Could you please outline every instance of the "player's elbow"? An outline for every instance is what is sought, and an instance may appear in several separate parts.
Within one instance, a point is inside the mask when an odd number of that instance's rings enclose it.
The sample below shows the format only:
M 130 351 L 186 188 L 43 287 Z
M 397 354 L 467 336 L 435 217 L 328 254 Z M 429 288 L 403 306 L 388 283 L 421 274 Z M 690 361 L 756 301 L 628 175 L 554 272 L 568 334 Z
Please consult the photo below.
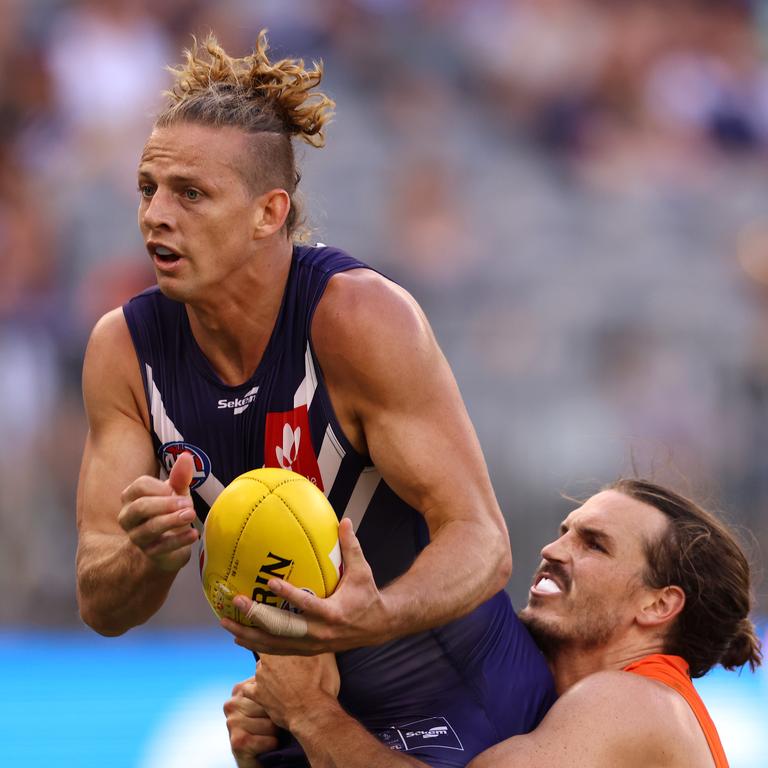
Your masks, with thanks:
M 511 576 L 513 563 L 511 549 L 508 537 L 503 537 L 499 536 L 496 552 L 495 566 L 493 572 L 493 593 L 505 588 Z
M 507 539 L 504 543 L 498 566 L 498 572 L 499 588 L 502 589 L 507 585 L 512 574 L 513 566 L 513 560 L 510 546 Z
M 115 637 L 124 634 L 130 627 L 117 622 L 111 617 L 105 615 L 81 600 L 79 603 L 79 612 L 81 620 L 89 627 L 97 633 L 106 637 Z
M 505 529 L 500 531 L 497 527 L 488 526 L 486 537 L 478 537 L 477 542 L 481 549 L 484 566 L 484 592 L 483 599 L 487 599 L 506 587 L 512 572 L 512 557 L 509 539 Z
M 104 620 L 100 617 L 96 615 L 81 611 L 80 614 L 82 621 L 89 627 L 97 633 L 105 637 L 116 637 L 125 633 L 129 627 L 118 626 Z
M 124 634 L 132 626 L 127 624 L 106 607 L 96 594 L 90 593 L 84 586 L 82 575 L 78 573 L 77 600 L 79 615 L 83 623 L 102 636 L 113 637 Z

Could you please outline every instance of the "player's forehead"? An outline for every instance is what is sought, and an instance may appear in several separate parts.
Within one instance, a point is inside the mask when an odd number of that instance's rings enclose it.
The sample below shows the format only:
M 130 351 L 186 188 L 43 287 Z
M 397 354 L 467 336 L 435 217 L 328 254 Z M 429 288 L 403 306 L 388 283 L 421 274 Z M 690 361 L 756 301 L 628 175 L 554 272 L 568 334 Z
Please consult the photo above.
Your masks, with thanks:
M 654 539 L 664 531 L 668 523 L 664 514 L 654 507 L 614 489 L 609 489 L 595 494 L 567 516 L 562 525 L 563 529 L 589 530 L 598 531 L 623 544 L 628 545 Z
M 166 174 L 211 176 L 237 174 L 246 152 L 244 133 L 238 129 L 227 127 L 213 127 L 188 123 L 181 123 L 153 129 L 142 151 L 138 166 L 139 175 L 161 175 Z

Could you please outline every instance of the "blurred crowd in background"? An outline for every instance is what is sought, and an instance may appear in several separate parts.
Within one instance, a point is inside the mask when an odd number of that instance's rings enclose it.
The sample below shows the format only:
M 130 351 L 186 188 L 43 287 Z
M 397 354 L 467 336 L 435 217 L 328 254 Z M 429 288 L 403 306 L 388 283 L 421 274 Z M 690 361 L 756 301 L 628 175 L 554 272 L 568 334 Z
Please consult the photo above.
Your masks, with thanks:
M 511 594 L 520 604 L 539 551 L 571 504 L 560 495 L 582 496 L 620 474 L 638 472 L 672 484 L 741 525 L 758 572 L 768 553 L 768 39 L 768 9 L 756 0 L 68 0 L 0 0 L 0 595 L 0 625 L 74 625 L 75 492 L 85 430 L 79 374 L 88 333 L 99 316 L 154 281 L 136 224 L 136 162 L 169 77 L 165 69 L 197 35 L 214 30 L 228 52 L 249 53 L 260 28 L 268 27 L 274 53 L 325 61 L 324 89 L 338 102 L 326 149 L 301 149 L 303 199 L 316 240 L 340 246 L 399 281 L 422 303 L 453 368 L 480 437 L 512 538 L 517 564 Z M 212 622 L 189 566 L 185 582 L 154 622 Z M 756 585 L 763 614 L 768 611 L 768 582 Z

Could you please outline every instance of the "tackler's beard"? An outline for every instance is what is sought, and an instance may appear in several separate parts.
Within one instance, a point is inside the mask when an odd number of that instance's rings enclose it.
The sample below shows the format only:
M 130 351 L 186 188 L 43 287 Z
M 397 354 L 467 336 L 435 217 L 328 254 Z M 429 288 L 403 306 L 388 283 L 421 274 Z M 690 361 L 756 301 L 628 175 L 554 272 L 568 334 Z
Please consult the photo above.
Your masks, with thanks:
M 568 648 L 588 650 L 605 645 L 614 635 L 618 628 L 620 620 L 616 613 L 610 610 L 596 597 L 591 597 L 577 604 L 571 600 L 564 610 L 555 612 L 551 609 L 529 603 L 520 613 L 519 617 L 543 653 L 549 658 L 561 651 Z
M 616 611 L 612 610 L 604 595 L 588 594 L 580 595 L 578 588 L 574 593 L 571 575 L 560 563 L 543 561 L 534 576 L 528 604 L 520 613 L 520 618 L 540 648 L 548 657 L 565 648 L 581 648 L 587 650 L 603 645 L 614 635 L 620 621 Z M 542 578 L 552 586 L 544 593 L 535 591 L 535 585 L 543 585 Z

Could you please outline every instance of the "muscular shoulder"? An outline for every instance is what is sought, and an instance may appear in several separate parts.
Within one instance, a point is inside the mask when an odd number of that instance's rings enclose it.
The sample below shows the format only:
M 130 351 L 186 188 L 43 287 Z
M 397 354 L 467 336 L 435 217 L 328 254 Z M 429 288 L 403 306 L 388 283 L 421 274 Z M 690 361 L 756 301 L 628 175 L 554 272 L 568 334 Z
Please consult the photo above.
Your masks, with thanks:
M 674 724 L 678 715 L 672 715 L 678 704 L 660 683 L 623 672 L 601 672 L 589 676 L 566 691 L 554 705 L 537 729 L 529 734 L 507 740 L 485 752 L 470 764 L 471 768 L 489 768 L 501 765 L 546 768 L 554 763 L 591 766 L 595 768 L 656 768 L 707 764 L 705 760 L 691 762 L 688 748 L 691 737 Z
M 373 271 L 362 269 L 338 274 L 332 278 L 316 312 L 312 327 L 312 340 L 326 374 L 354 384 L 357 389 L 374 395 L 389 382 L 406 380 L 425 368 L 436 364 L 441 355 L 425 315 L 412 297 L 405 290 Z
M 334 276 L 330 281 L 316 311 L 312 329 L 313 341 L 317 346 L 329 341 L 336 345 L 349 345 L 353 349 L 359 346 L 360 337 L 376 334 L 380 341 L 392 337 L 402 340 L 419 338 L 428 333 L 429 326 L 422 311 L 410 294 L 401 287 L 379 274 L 369 269 L 354 269 Z
M 107 313 L 96 323 L 90 337 L 86 351 L 83 368 L 83 393 L 89 418 L 92 422 L 108 416 L 110 412 L 117 411 L 147 423 L 148 415 L 140 372 L 130 333 L 121 307 Z
M 679 697 L 672 689 L 656 681 L 623 671 L 603 671 L 588 676 L 573 686 L 560 698 L 560 702 L 572 701 L 582 707 L 587 706 L 606 707 L 617 701 L 633 701 L 638 703 L 640 712 L 645 716 L 649 711 L 660 712 Z M 636 712 L 627 712 L 631 715 Z
M 684 699 L 673 690 L 660 682 L 622 671 L 607 671 L 590 675 L 567 691 L 553 708 L 558 719 L 578 718 L 586 731 L 603 740 L 607 755 L 637 755 L 639 765 L 676 764 L 675 756 L 681 756 L 681 747 L 690 737 L 691 725 L 695 726 L 692 714 Z
M 452 419 L 451 414 L 464 414 L 463 406 L 450 370 L 420 307 L 405 290 L 371 270 L 360 269 L 338 274 L 332 278 L 315 314 L 311 330 L 312 342 L 339 421 L 352 442 L 361 453 L 373 453 L 369 438 L 378 434 L 385 437 L 404 420 L 412 420 L 414 416 L 437 423 L 455 424 L 458 416 Z M 463 422 L 456 430 L 465 433 L 467 425 Z
M 92 330 L 89 342 L 89 347 L 104 347 L 104 352 L 108 347 L 118 344 L 130 343 L 130 334 L 125 319 L 122 308 L 118 307 L 108 312 L 99 319 Z

